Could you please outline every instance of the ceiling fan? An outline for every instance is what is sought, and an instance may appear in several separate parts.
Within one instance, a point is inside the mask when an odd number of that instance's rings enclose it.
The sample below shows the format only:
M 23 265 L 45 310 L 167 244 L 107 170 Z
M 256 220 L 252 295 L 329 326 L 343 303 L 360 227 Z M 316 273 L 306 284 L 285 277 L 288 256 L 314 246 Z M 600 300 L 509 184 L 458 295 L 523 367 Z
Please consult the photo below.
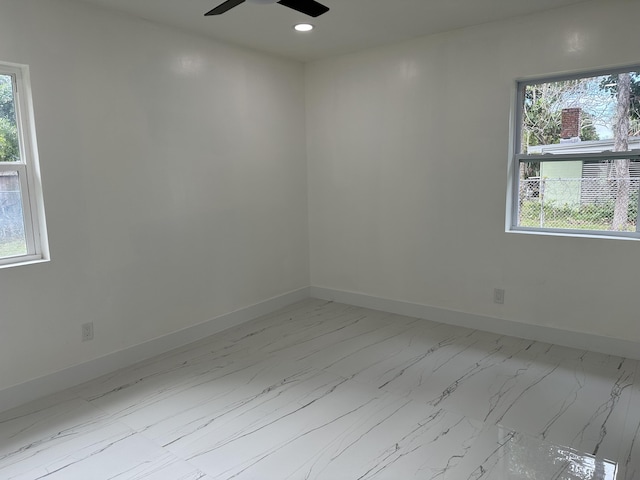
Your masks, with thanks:
M 329 8 L 313 0 L 247 0 L 252 3 L 263 4 L 274 3 L 278 3 L 292 9 L 313 17 L 319 16 L 329 11 Z M 244 2 L 246 0 L 227 0 L 205 14 L 205 16 L 219 15 Z

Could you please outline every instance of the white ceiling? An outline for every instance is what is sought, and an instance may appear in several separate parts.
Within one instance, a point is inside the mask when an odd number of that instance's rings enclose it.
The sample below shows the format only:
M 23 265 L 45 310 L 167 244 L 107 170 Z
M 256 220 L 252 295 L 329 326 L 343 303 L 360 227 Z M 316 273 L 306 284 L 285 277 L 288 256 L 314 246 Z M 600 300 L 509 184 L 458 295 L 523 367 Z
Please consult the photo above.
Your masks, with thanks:
M 223 0 L 82 0 L 87 2 L 122 11 L 145 19 L 198 33 L 226 42 L 302 61 L 309 61 L 458 28 L 579 3 L 585 0 L 320 0 L 332 10 L 314 19 L 278 4 L 260 5 L 246 2 L 219 16 L 204 17 L 204 13 L 219 4 Z M 302 21 L 313 23 L 317 28 L 312 32 L 304 34 L 295 32 L 291 26 Z

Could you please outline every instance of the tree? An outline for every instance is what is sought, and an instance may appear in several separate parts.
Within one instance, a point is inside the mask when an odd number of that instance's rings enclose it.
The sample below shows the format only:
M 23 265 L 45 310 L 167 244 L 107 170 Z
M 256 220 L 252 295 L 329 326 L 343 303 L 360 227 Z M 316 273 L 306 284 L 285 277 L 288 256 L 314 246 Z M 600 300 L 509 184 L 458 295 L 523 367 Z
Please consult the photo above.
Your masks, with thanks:
M 13 94 L 13 86 L 11 77 L 4 75 L 0 75 L 0 117 L 15 120 L 15 108 Z
M 629 73 L 623 73 L 618 75 L 617 82 L 617 98 L 616 113 L 614 127 L 614 151 L 629 151 L 629 137 L 631 98 L 631 78 Z M 620 159 L 614 161 L 614 169 L 616 177 L 616 196 L 612 226 L 612 230 L 616 231 L 623 230 L 628 222 L 629 193 L 630 183 L 629 178 L 630 174 L 629 169 L 630 163 L 630 159 Z
M 537 145 L 548 145 L 558 143 L 561 135 L 561 121 L 562 109 L 572 106 L 572 102 L 578 91 L 587 89 L 584 80 L 576 80 L 546 83 L 526 86 L 523 112 L 523 138 L 522 144 L 524 148 Z M 580 122 L 580 137 L 582 141 L 599 140 L 595 125 L 595 119 L 593 115 L 583 110 Z
M 614 135 L 614 151 L 629 151 L 629 137 L 640 135 L 640 78 L 637 73 L 624 73 L 617 75 L 612 75 L 605 78 L 600 82 L 600 88 L 609 93 L 611 97 L 616 98 L 616 113 L 613 131 Z M 623 230 L 628 220 L 629 196 L 630 183 L 629 181 L 630 173 L 629 169 L 630 163 L 629 159 L 615 160 L 612 172 L 616 179 L 616 198 L 612 226 L 612 230 Z
M 14 99 L 13 94 L 13 86 L 11 77 L 7 76 L 0 76 L 0 161 L 5 162 L 19 161 L 19 148 Z
M 640 135 L 640 76 L 636 73 L 629 74 L 630 90 L 629 100 L 630 135 L 633 136 Z M 617 97 L 618 89 L 618 75 L 611 75 L 600 81 L 600 88 L 608 93 L 613 98 Z
M 571 80 L 569 81 L 553 82 L 526 86 L 524 97 L 522 135 L 522 148 L 525 153 L 530 146 L 543 145 L 549 145 L 559 143 L 561 134 L 561 123 L 562 109 L 570 106 L 573 98 L 577 92 L 586 88 L 583 80 Z M 581 141 L 599 140 L 595 124 L 594 115 L 582 110 L 580 121 L 580 137 Z M 539 175 L 539 163 L 523 163 L 523 178 Z
M 556 88 L 557 83 L 549 84 L 530 85 L 526 86 L 523 110 L 522 141 L 523 150 L 527 150 L 529 146 L 536 145 L 545 145 L 555 143 L 560 135 L 560 120 L 561 110 L 557 107 L 561 100 L 561 89 Z
M 12 162 L 19 161 L 20 158 L 19 153 L 17 128 L 15 124 L 12 125 L 7 119 L 0 117 L 0 162 Z

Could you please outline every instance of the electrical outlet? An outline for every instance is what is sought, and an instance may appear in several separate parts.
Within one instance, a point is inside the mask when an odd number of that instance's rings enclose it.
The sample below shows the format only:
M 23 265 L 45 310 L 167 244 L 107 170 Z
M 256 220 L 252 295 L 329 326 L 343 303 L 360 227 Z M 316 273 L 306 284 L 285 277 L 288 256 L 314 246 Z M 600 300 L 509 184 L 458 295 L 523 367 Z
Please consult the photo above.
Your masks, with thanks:
M 504 304 L 505 290 L 503 289 L 495 288 L 494 291 L 494 297 L 493 299 L 494 303 L 499 304 Z
M 82 341 L 88 341 L 93 340 L 94 336 L 94 327 L 93 322 L 89 322 L 82 325 Z

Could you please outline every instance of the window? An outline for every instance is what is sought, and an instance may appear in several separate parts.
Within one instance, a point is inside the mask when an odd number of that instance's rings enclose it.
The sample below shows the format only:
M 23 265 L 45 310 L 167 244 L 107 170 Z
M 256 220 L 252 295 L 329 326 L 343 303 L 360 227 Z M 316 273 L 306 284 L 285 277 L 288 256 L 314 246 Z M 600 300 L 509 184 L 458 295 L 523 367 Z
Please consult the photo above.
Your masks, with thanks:
M 567 234 L 587 234 L 640 238 L 640 228 L 638 203 L 640 184 L 640 67 L 518 82 L 511 195 L 511 230 L 545 232 Z
M 27 67 L 13 64 L 0 63 L 0 266 L 12 265 L 46 259 L 47 255 L 47 247 L 45 239 L 44 216 L 37 158 Z

